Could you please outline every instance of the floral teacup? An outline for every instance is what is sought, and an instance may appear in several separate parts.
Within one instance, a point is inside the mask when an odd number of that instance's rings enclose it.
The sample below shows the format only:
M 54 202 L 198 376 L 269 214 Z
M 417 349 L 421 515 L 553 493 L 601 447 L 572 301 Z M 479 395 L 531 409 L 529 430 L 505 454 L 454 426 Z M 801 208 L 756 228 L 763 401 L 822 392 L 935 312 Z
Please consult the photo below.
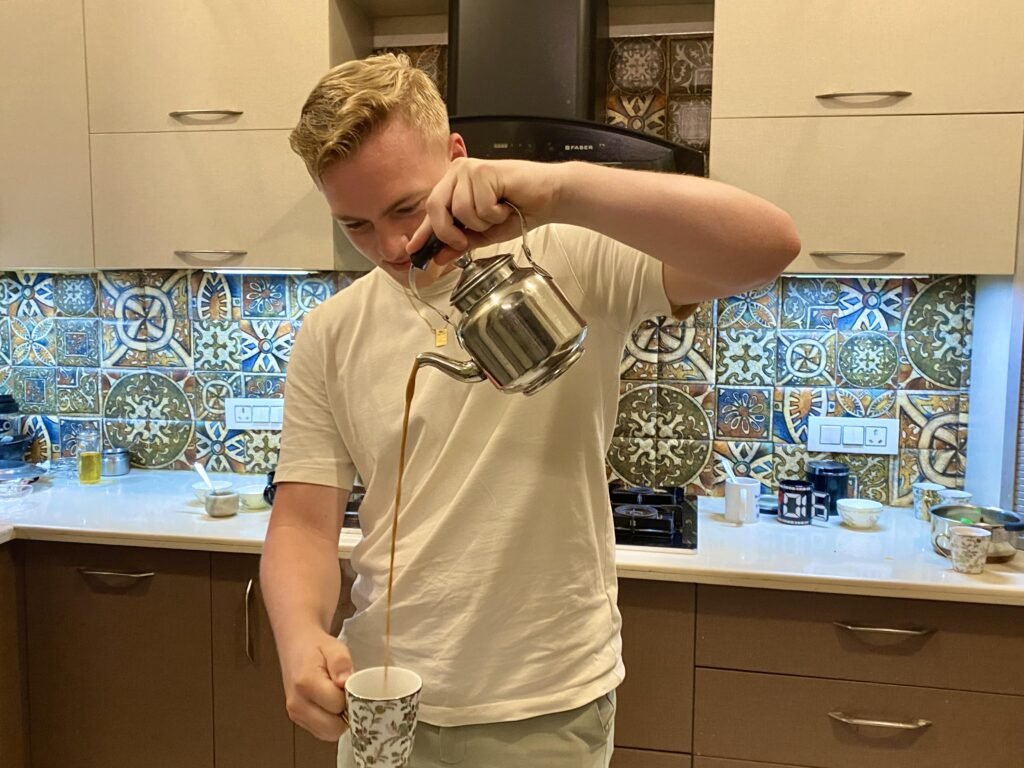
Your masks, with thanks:
M 385 671 L 384 667 L 369 668 L 353 674 L 345 683 L 347 703 L 347 719 L 350 725 L 353 754 L 357 768 L 406 768 L 412 752 L 422 680 L 418 675 L 408 670 L 392 666 Z

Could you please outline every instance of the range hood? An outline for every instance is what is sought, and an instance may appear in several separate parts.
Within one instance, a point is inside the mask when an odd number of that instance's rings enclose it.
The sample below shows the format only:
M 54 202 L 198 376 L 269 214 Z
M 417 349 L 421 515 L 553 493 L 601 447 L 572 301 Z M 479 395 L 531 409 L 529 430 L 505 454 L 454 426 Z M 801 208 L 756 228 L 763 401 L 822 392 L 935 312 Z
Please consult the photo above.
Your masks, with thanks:
M 700 151 L 651 136 L 604 124 L 608 52 L 607 0 L 450 0 L 448 48 L 449 61 L 447 101 L 452 129 L 464 137 L 471 156 L 554 161 L 577 159 L 604 164 L 706 176 L 706 157 Z

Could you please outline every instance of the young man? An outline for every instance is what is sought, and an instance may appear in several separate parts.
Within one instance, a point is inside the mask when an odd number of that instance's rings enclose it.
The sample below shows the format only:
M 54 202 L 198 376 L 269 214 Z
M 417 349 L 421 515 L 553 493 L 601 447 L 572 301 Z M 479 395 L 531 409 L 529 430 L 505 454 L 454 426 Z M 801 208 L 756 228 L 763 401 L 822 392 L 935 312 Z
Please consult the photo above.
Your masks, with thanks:
M 448 245 L 415 282 L 424 300 L 444 309 L 459 272 L 450 262 L 469 249 L 477 256 L 518 250 L 519 219 L 501 199 L 516 204 L 530 224 L 529 247 L 589 324 L 585 355 L 565 374 L 533 397 L 502 394 L 489 383 L 464 384 L 431 369 L 420 372 L 412 410 L 395 567 L 392 662 L 421 674 L 424 683 L 412 766 L 606 766 L 611 756 L 615 688 L 623 680 L 612 527 L 603 459 L 616 421 L 619 360 L 629 332 L 645 316 L 686 312 L 701 301 L 758 287 L 774 279 L 801 248 L 790 216 L 762 199 L 707 179 L 591 166 L 469 159 L 461 136 L 450 134 L 444 105 L 428 77 L 392 55 L 337 66 L 314 87 L 291 141 L 351 242 L 378 268 L 308 315 L 290 361 L 276 500 L 263 554 L 262 583 L 277 642 L 292 720 L 324 740 L 340 739 L 339 766 L 350 766 L 351 747 L 342 718 L 345 680 L 356 669 L 382 664 L 390 538 L 406 381 L 417 352 L 436 350 L 444 320 L 409 293 L 409 256 L 434 232 Z M 363 538 L 354 550 L 352 598 L 358 610 L 337 639 L 327 632 L 340 589 L 337 548 L 344 505 L 357 470 L 368 488 L 359 512 Z M 451 332 L 442 354 L 467 359 Z

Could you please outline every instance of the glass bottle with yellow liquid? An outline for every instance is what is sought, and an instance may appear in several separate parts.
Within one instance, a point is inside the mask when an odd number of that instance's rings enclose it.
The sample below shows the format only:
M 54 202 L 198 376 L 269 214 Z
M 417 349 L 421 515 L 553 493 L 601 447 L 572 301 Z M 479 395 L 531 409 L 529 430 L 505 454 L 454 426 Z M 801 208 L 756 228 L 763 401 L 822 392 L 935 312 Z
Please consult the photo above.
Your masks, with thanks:
M 77 454 L 79 483 L 84 484 L 95 484 L 100 481 L 101 473 L 101 456 L 99 431 L 91 428 L 83 428 L 77 436 L 78 446 Z

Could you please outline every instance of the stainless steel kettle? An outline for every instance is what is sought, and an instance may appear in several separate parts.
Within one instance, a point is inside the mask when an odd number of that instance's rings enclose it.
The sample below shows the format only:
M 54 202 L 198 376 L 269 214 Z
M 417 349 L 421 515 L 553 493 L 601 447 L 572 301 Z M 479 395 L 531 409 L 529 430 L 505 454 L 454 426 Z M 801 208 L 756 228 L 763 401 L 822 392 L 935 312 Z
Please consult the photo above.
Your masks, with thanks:
M 518 266 L 512 253 L 507 253 L 474 260 L 467 252 L 454 262 L 463 271 L 450 296 L 450 303 L 461 313 L 455 329 L 458 344 L 471 356 L 469 361 L 459 361 L 433 353 L 420 353 L 415 360 L 418 367 L 434 367 L 454 378 L 466 382 L 491 381 L 501 392 L 534 394 L 568 370 L 583 354 L 587 325 L 559 288 L 550 274 L 534 262 L 526 240 L 526 222 L 519 210 L 507 203 L 519 214 L 522 230 L 522 249 L 530 266 Z M 444 245 L 433 236 L 425 246 L 411 256 L 410 286 L 414 295 L 422 302 L 415 288 L 415 276 Z M 447 315 L 435 309 L 449 322 Z

